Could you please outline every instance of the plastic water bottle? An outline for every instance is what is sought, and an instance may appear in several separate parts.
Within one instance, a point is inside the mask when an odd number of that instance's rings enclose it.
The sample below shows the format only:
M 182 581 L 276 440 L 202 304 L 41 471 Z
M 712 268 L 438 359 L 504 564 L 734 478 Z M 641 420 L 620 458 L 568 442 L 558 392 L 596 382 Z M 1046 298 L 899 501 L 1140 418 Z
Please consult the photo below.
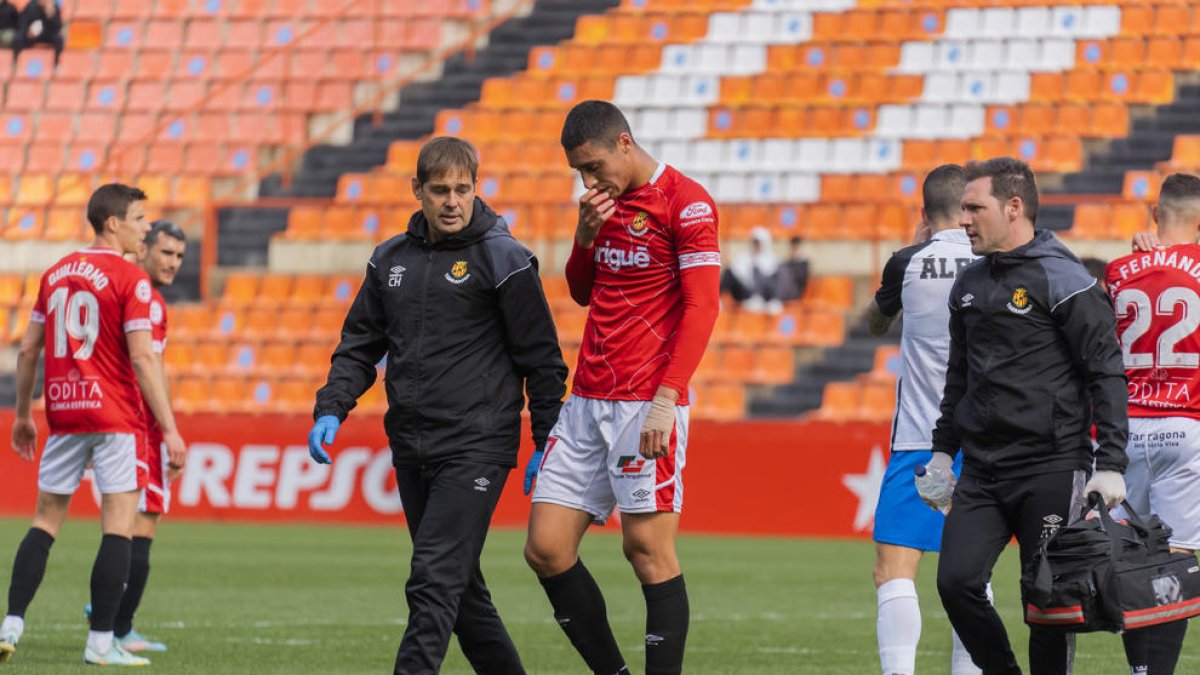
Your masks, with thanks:
M 948 514 L 951 506 L 953 489 L 951 476 L 940 469 L 930 473 L 925 466 L 921 465 L 914 468 L 914 480 L 918 494 L 926 501 L 931 503 L 944 514 Z

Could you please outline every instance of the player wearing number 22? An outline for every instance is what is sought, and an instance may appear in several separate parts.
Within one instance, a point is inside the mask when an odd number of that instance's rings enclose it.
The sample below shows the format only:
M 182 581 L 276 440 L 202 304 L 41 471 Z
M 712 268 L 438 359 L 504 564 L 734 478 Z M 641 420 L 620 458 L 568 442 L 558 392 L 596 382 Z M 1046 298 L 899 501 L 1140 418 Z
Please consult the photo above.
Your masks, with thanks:
M 1200 550 L 1200 322 L 1200 198 L 1200 177 L 1176 173 L 1165 180 L 1154 212 L 1162 247 L 1150 252 L 1139 252 L 1114 260 L 1107 268 L 1106 279 L 1113 296 L 1129 391 L 1129 468 L 1125 475 L 1129 503 L 1137 512 L 1158 514 L 1172 529 L 1171 548 L 1181 551 Z M 1158 675 L 1174 672 L 1187 627 L 1186 619 L 1123 633 L 1123 637 L 1131 672 Z
M 115 619 L 130 568 L 132 532 L 142 479 L 137 469 L 139 439 L 146 426 L 142 405 L 144 399 L 157 421 L 169 452 L 183 456 L 183 443 L 176 428 L 152 344 L 152 285 L 145 271 L 121 256 L 138 252 L 149 227 L 145 215 L 143 191 L 116 183 L 99 187 L 89 200 L 87 216 L 96 234 L 94 244 L 61 260 L 46 271 L 19 351 L 17 374 L 17 404 L 12 436 L 13 448 L 24 460 L 33 460 L 38 437 L 30 409 L 39 355 L 45 350 L 44 396 L 49 434 L 39 465 L 36 517 L 15 556 L 7 614 L 0 628 L 0 660 L 10 659 L 23 632 L 25 612 L 42 580 L 50 550 L 88 463 L 93 466 L 95 483 L 102 497 L 102 540 L 91 575 L 91 629 L 83 657 L 85 663 L 104 665 L 145 665 L 148 661 L 130 654 L 112 639 Z

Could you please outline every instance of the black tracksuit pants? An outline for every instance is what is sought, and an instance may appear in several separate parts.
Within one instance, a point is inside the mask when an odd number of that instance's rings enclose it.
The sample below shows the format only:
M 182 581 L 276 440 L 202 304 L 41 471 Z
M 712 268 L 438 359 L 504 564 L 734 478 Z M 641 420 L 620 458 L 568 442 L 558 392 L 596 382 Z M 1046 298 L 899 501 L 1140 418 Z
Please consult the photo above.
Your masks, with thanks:
M 1014 534 L 1019 544 L 1022 570 L 1027 565 L 1042 539 L 1078 518 L 1083 504 L 1082 489 L 1087 479 L 1085 471 L 1059 471 L 1016 479 L 992 480 L 966 474 L 959 481 L 954 493 L 953 506 L 945 521 L 937 574 L 938 590 L 952 625 L 977 666 L 987 675 L 1021 675 L 1003 624 L 986 596 L 985 589 L 997 559 Z M 1068 675 L 1074 655 L 1074 637 L 1030 626 L 1029 656 L 1032 675 Z
M 493 604 L 480 569 L 480 558 L 491 518 L 511 468 L 454 459 L 417 467 L 399 466 L 396 471 L 398 486 L 413 544 L 411 571 L 405 590 L 409 609 L 408 623 L 397 656 L 394 672 L 398 675 L 430 675 L 438 672 L 447 651 L 451 632 L 456 634 L 463 652 L 477 672 L 492 675 L 524 675 L 519 656 Z

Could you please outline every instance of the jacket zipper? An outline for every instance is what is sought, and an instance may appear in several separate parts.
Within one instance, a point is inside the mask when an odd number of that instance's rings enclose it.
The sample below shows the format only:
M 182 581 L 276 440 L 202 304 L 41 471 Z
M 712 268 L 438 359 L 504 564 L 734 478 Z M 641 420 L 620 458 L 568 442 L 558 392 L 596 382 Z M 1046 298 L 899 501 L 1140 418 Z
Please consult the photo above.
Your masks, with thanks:
M 426 312 L 428 301 L 429 284 L 433 253 L 432 249 L 427 249 L 425 254 L 426 260 L 423 272 L 423 284 L 418 317 L 416 348 L 416 364 L 417 376 L 413 378 L 414 388 L 413 404 L 418 405 L 420 398 L 420 386 L 424 376 L 423 367 L 423 347 L 424 329 L 426 322 Z M 423 461 L 423 449 L 424 431 L 418 418 L 416 443 L 417 451 L 417 458 L 419 462 Z

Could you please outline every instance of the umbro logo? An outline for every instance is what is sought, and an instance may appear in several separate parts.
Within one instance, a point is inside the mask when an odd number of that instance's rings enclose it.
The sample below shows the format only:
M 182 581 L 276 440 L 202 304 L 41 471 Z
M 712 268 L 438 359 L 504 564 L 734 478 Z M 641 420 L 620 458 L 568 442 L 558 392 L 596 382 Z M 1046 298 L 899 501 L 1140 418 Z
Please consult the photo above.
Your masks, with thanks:
M 651 494 L 648 490 L 644 489 L 638 489 L 631 494 L 639 501 L 647 499 Z
M 491 481 L 484 477 L 476 478 L 474 482 L 475 486 L 474 490 L 482 492 L 486 492 L 489 485 Z
M 389 287 L 398 287 L 401 285 L 403 272 L 407 271 L 405 267 L 397 265 L 392 267 L 389 271 L 389 278 L 388 283 Z
M 1047 524 L 1052 525 L 1056 525 L 1062 522 L 1063 518 L 1061 516 L 1054 514 L 1046 516 L 1043 519 Z
M 646 645 L 649 647 L 656 647 L 666 639 L 662 636 L 654 634 L 646 634 Z
M 962 306 L 965 307 L 971 306 L 973 300 L 975 296 L 971 293 L 967 293 L 961 297 L 960 301 Z

